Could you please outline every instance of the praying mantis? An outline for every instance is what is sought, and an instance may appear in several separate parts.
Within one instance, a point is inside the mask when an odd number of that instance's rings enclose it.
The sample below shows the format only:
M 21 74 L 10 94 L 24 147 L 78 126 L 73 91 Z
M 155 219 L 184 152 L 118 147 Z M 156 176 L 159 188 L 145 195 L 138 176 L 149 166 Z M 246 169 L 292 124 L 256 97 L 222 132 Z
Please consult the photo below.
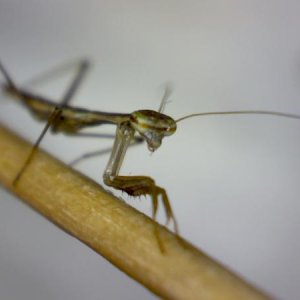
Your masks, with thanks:
M 76 61 L 77 71 L 70 85 L 63 96 L 61 102 L 57 103 L 33 93 L 22 87 L 16 84 L 2 64 L 0 62 L 0 70 L 6 82 L 2 86 L 5 93 L 20 101 L 31 113 L 37 119 L 47 123 L 36 142 L 23 166 L 15 178 L 13 184 L 16 185 L 21 178 L 34 156 L 35 152 L 49 128 L 54 133 L 63 133 L 67 135 L 76 135 L 83 129 L 89 127 L 100 126 L 104 124 L 116 125 L 116 131 L 113 145 L 109 160 L 103 174 L 103 180 L 106 185 L 118 190 L 121 190 L 134 197 L 143 196 L 149 196 L 152 202 L 152 216 L 155 221 L 156 219 L 159 201 L 160 199 L 165 210 L 167 225 L 171 220 L 174 225 L 174 230 L 177 236 L 179 235 L 178 224 L 171 206 L 166 190 L 158 185 L 151 177 L 145 176 L 127 176 L 119 175 L 120 171 L 127 149 L 132 145 L 145 141 L 150 152 L 156 151 L 161 145 L 164 138 L 172 135 L 176 132 L 177 124 L 186 119 L 193 117 L 216 115 L 234 115 L 253 114 L 270 115 L 281 117 L 300 119 L 300 115 L 279 112 L 275 111 L 255 110 L 222 111 L 216 112 L 204 112 L 192 114 L 175 119 L 163 113 L 168 98 L 170 94 L 170 89 L 166 88 L 158 110 L 137 110 L 131 113 L 115 113 L 89 110 L 82 108 L 68 105 L 81 83 L 89 67 L 89 62 L 85 60 Z

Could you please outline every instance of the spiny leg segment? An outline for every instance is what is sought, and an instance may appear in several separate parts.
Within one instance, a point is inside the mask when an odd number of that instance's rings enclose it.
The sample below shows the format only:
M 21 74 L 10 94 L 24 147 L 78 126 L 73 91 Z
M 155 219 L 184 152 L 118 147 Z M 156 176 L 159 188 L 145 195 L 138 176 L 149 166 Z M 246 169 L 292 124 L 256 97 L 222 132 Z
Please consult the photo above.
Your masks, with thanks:
M 174 230 L 177 236 L 179 235 L 177 222 L 173 213 L 166 191 L 162 188 L 156 185 L 154 180 L 147 176 L 117 176 L 112 179 L 105 178 L 105 182 L 106 184 L 123 191 L 132 196 L 136 197 L 138 196 L 147 195 L 151 197 L 152 205 L 152 218 L 156 221 L 159 200 L 161 199 L 164 208 L 166 213 L 167 219 L 166 226 L 171 219 L 174 224 Z M 165 253 L 165 249 L 160 237 L 157 222 L 154 228 L 154 232 L 159 244 L 160 249 Z

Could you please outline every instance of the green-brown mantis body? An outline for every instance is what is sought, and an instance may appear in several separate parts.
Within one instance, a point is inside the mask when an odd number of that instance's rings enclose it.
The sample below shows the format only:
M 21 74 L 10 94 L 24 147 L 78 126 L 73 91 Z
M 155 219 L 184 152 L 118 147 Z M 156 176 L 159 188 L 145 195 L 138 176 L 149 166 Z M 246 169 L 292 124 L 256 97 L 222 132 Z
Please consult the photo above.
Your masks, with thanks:
M 278 112 L 254 110 L 214 112 L 200 113 L 189 115 L 176 120 L 162 113 L 169 92 L 167 89 L 160 107 L 158 111 L 148 110 L 137 110 L 130 114 L 118 113 L 110 113 L 98 111 L 93 111 L 77 107 L 73 107 L 68 104 L 78 87 L 88 66 L 87 61 L 80 61 L 78 65 L 78 72 L 63 98 L 60 104 L 56 103 L 32 93 L 23 88 L 17 86 L 8 74 L 4 67 L 0 63 L 0 69 L 6 80 L 3 88 L 6 93 L 16 98 L 38 119 L 47 123 L 23 167 L 18 174 L 14 182 L 16 184 L 33 157 L 35 150 L 38 146 L 44 135 L 49 128 L 54 132 L 61 132 L 67 134 L 77 134 L 82 129 L 87 127 L 98 126 L 105 124 L 111 124 L 117 126 L 114 143 L 108 163 L 103 175 L 103 179 L 105 184 L 119 190 L 121 190 L 132 196 L 136 196 L 147 195 L 151 197 L 152 203 L 152 213 L 154 220 L 157 213 L 159 200 L 161 199 L 167 216 L 167 221 L 173 220 L 176 234 L 178 234 L 178 226 L 165 189 L 157 185 L 153 179 L 147 176 L 120 176 L 119 173 L 128 147 L 133 143 L 137 143 L 142 139 L 146 141 L 149 150 L 152 152 L 159 148 L 164 137 L 169 136 L 175 133 L 178 122 L 184 119 L 195 116 L 239 114 L 259 114 L 272 115 L 300 119 L 300 116 Z

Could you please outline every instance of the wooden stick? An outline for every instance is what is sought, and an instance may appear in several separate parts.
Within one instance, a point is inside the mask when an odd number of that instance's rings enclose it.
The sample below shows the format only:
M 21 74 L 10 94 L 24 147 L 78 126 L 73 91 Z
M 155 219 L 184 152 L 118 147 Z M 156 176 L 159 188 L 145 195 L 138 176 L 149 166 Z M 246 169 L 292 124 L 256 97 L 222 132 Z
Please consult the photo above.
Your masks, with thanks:
M 235 300 L 246 299 L 270 299 L 203 253 L 184 241 L 180 242 L 172 233 L 162 227 L 158 228 L 160 236 L 166 250 L 164 254 L 160 251 L 154 232 L 155 223 L 149 218 L 108 193 L 96 183 L 75 171 L 44 152 L 39 150 L 15 187 L 11 184 L 25 160 L 32 146 L 6 129 L 0 126 L 0 182 L 8 189 L 50 220 L 86 244 L 104 257 L 121 270 L 161 297 L 167 299 Z

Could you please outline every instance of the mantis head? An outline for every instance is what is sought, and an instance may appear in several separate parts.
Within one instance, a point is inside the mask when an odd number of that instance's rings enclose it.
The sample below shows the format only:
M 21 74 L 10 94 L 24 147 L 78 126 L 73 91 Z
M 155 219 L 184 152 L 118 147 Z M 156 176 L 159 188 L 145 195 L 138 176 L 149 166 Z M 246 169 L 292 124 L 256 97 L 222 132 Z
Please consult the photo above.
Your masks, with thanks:
M 170 117 L 159 112 L 154 111 L 150 110 L 140 110 L 132 113 L 130 119 L 130 123 L 133 128 L 143 137 L 144 137 L 147 143 L 148 149 L 153 152 L 160 147 L 162 140 L 165 136 L 169 136 L 173 134 L 176 130 L 176 124 L 175 120 Z

